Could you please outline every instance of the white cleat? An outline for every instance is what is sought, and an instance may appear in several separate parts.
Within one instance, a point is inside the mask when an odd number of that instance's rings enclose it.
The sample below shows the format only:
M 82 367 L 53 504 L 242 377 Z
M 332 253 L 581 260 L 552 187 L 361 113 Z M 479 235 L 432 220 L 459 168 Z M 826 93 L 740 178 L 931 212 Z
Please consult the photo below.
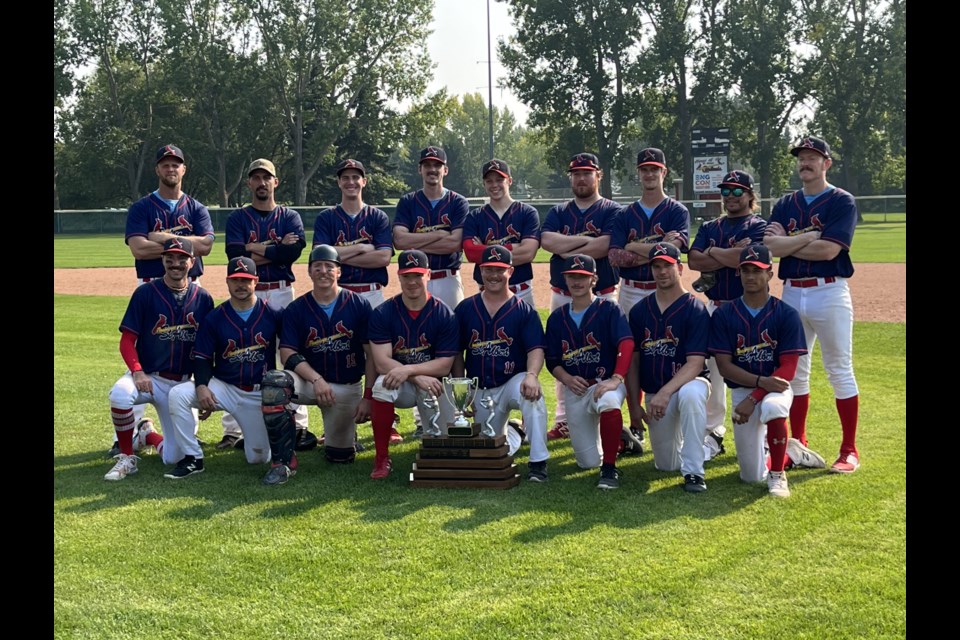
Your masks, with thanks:
M 122 480 L 129 475 L 136 474 L 138 471 L 137 462 L 139 458 L 133 455 L 126 455 L 121 453 L 116 457 L 117 461 L 113 468 L 104 475 L 104 479 L 110 481 L 117 481 Z
M 819 454 L 805 446 L 797 439 L 793 438 L 789 438 L 787 442 L 787 454 L 795 467 L 820 468 L 825 468 L 825 459 Z
M 790 497 L 790 491 L 788 485 L 786 474 L 784 471 L 778 472 L 770 471 L 767 478 L 768 488 L 770 495 L 783 498 Z
M 135 452 L 146 451 L 152 448 L 147 442 L 147 436 L 156 432 L 154 428 L 152 419 L 144 417 L 135 424 L 133 438 L 133 448 Z

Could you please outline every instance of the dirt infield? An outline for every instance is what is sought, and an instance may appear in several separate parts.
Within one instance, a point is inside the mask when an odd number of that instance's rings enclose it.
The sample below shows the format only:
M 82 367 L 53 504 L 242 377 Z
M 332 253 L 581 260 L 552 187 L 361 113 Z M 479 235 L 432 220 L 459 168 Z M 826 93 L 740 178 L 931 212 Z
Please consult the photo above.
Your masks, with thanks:
M 850 280 L 855 319 L 859 321 L 894 322 L 906 322 L 906 264 L 865 263 L 855 265 L 856 273 Z M 132 268 L 56 269 L 54 273 L 54 292 L 60 294 L 117 296 L 128 297 L 136 286 Z M 225 282 L 225 266 L 207 266 L 202 282 L 218 302 L 228 297 Z M 534 264 L 535 298 L 538 308 L 549 309 L 550 292 L 549 285 L 549 264 Z M 294 268 L 297 279 L 297 293 L 305 292 L 309 285 L 306 263 L 298 263 Z M 477 287 L 472 278 L 472 265 L 467 265 L 462 274 L 466 296 L 477 292 Z M 683 278 L 686 289 L 692 290 L 691 283 L 700 274 L 685 268 Z M 399 294 L 399 287 L 393 277 L 385 292 L 386 297 Z M 782 291 L 782 281 L 774 278 L 771 292 L 778 297 Z

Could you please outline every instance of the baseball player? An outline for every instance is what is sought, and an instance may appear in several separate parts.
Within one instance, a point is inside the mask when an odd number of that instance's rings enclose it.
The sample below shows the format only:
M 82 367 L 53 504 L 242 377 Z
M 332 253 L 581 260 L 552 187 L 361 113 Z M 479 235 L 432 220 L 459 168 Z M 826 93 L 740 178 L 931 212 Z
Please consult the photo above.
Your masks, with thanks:
M 637 158 L 637 176 L 643 190 L 641 198 L 623 208 L 611 235 L 609 256 L 611 264 L 619 268 L 621 280 L 618 300 L 625 314 L 629 314 L 634 305 L 655 291 L 656 285 L 648 259 L 652 246 L 659 242 L 671 243 L 685 253 L 689 240 L 690 214 L 683 204 L 667 195 L 664 189 L 664 182 L 668 172 L 664 151 L 650 146 L 639 151 Z M 631 394 L 627 397 L 632 431 L 642 440 L 644 428 L 640 416 L 636 397 Z
M 741 249 L 738 264 L 743 293 L 736 299 L 722 306 L 712 316 L 708 348 L 717 361 L 718 368 L 732 391 L 734 434 L 741 479 L 745 482 L 762 482 L 766 476 L 770 495 L 787 498 L 790 494 L 784 467 L 785 458 L 791 447 L 805 448 L 794 438 L 788 444 L 786 420 L 793 397 L 790 382 L 794 376 L 799 357 L 806 353 L 805 340 L 799 315 L 796 310 L 769 294 L 769 283 L 773 276 L 769 250 L 762 244 L 756 243 Z M 768 444 L 770 469 L 768 474 L 764 443 Z
M 497 433 L 507 435 L 510 442 L 508 454 L 513 455 L 521 445 L 521 438 L 507 432 L 507 422 L 511 409 L 520 410 L 531 445 L 528 479 L 537 482 L 546 482 L 548 454 L 546 432 L 547 411 L 538 377 L 544 361 L 544 332 L 538 313 L 509 288 L 514 271 L 511 252 L 503 246 L 491 245 L 485 249 L 479 262 L 484 290 L 460 303 L 455 311 L 459 332 L 459 350 L 452 369 L 455 376 L 467 375 L 478 378 L 479 389 L 475 403 L 475 421 L 484 423 L 492 410 L 483 401 L 491 402 L 493 416 L 491 423 Z
M 438 403 L 443 394 L 441 378 L 450 372 L 458 344 L 458 329 L 455 317 L 449 307 L 427 291 L 432 269 L 431 259 L 421 250 L 405 250 L 398 257 L 398 274 L 402 292 L 375 309 L 370 318 L 368 335 L 377 377 L 373 386 L 371 411 L 376 453 L 374 469 L 370 478 L 382 479 L 390 475 L 391 465 L 388 448 L 395 407 L 404 408 L 418 406 L 426 434 L 436 436 L 441 432 L 442 407 L 449 403 Z
M 257 264 L 258 283 L 255 288 L 257 297 L 273 308 L 282 311 L 295 297 L 293 264 L 297 261 L 306 245 L 305 234 L 301 216 L 297 211 L 276 204 L 275 191 L 279 183 L 275 166 L 269 159 L 255 159 L 249 166 L 247 184 L 253 196 L 252 204 L 233 211 L 228 218 L 226 228 L 226 253 L 228 258 L 249 257 Z M 307 410 L 297 409 L 298 446 L 307 449 L 316 447 L 317 438 L 307 430 Z M 241 431 L 234 421 L 225 419 L 225 435 L 217 447 L 221 449 L 240 446 Z
M 726 214 L 701 225 L 687 257 L 691 269 L 701 272 L 701 278 L 694 283 L 694 288 L 706 294 L 707 309 L 711 316 L 722 304 L 739 298 L 743 291 L 738 269 L 741 250 L 747 245 L 762 242 L 766 221 L 754 213 L 759 207 L 753 188 L 753 178 L 749 173 L 739 170 L 728 172 L 719 185 Z M 726 413 L 726 391 L 724 380 L 717 368 L 716 359 L 712 357 L 707 360 L 712 388 L 707 407 L 706 435 L 704 442 L 706 461 L 724 451 L 722 443 L 725 432 L 724 420 Z M 703 292 L 698 283 L 714 283 Z
M 176 386 L 169 392 L 169 406 L 174 429 L 185 454 L 166 478 L 181 479 L 204 471 L 204 457 L 195 435 L 196 409 L 201 410 L 200 419 L 206 419 L 213 411 L 226 410 L 234 417 L 243 433 L 243 446 L 248 463 L 261 464 L 270 461 L 270 446 L 261 408 L 260 386 L 265 373 L 276 365 L 276 341 L 280 328 L 281 313 L 255 297 L 255 287 L 258 281 L 256 264 L 250 257 L 236 257 L 228 261 L 226 282 L 230 297 L 206 316 L 197 333 L 193 354 L 195 379 Z
M 262 483 L 269 485 L 283 484 L 297 470 L 293 413 L 287 406 L 292 396 L 302 403 L 319 405 L 326 434 L 324 448 L 325 458 L 332 463 L 350 464 L 355 460 L 356 424 L 368 421 L 370 414 L 371 385 L 375 372 L 369 350 L 367 331 L 371 308 L 369 302 L 358 294 L 339 287 L 338 280 L 341 274 L 340 257 L 331 245 L 319 245 L 310 252 L 308 271 L 314 287 L 311 291 L 299 297 L 284 310 L 279 352 L 285 369 L 268 372 L 263 381 L 262 392 L 264 418 L 270 442 L 273 463 Z M 360 381 L 365 375 L 367 383 L 364 391 Z
M 551 312 L 547 321 L 546 335 L 547 339 L 546 362 L 551 374 L 561 382 L 565 397 L 571 443 L 577 464 L 581 468 L 601 468 L 598 488 L 607 490 L 620 488 L 620 472 L 615 465 L 623 428 L 621 408 L 626 396 L 625 379 L 633 351 L 633 339 L 625 316 L 615 301 L 597 297 L 594 293 L 598 278 L 596 260 L 587 254 L 575 254 L 566 258 L 561 268 L 565 291 L 569 292 L 572 301 Z
M 367 185 L 364 164 L 352 159 L 340 161 L 336 167 L 337 182 L 342 194 L 341 204 L 323 211 L 316 218 L 313 236 L 313 247 L 323 244 L 333 246 L 339 255 L 342 273 L 340 287 L 361 295 L 375 308 L 384 302 L 382 290 L 388 283 L 387 267 L 393 255 L 392 238 L 389 219 L 384 211 L 364 203 L 362 199 L 362 190 Z
M 510 194 L 512 182 L 511 170 L 505 161 L 494 159 L 484 163 L 481 169 L 485 191 L 489 199 L 487 204 L 468 213 L 463 226 L 463 251 L 468 261 L 478 263 L 474 270 L 474 279 L 482 290 L 484 285 L 479 264 L 487 246 L 504 246 L 511 252 L 513 266 L 509 286 L 510 291 L 534 308 L 532 262 L 540 246 L 540 225 L 539 214 L 535 208 L 527 204 L 513 200 Z
M 629 377 L 630 393 L 637 397 L 641 418 L 648 424 L 655 468 L 666 471 L 680 471 L 684 478 L 684 489 L 689 492 L 706 492 L 703 443 L 707 403 L 711 388 L 705 363 L 709 330 L 710 317 L 703 303 L 683 288 L 681 281 L 682 267 L 680 250 L 671 242 L 653 244 L 648 260 L 657 288 L 654 295 L 647 296 L 631 309 L 629 321 L 636 346 Z M 646 392 L 646 407 L 640 402 Z
M 209 293 L 189 280 L 189 272 L 194 265 L 192 242 L 187 238 L 174 237 L 165 241 L 161 256 L 165 272 L 163 277 L 139 287 L 133 293 L 120 326 L 121 336 L 120 351 L 128 370 L 113 386 L 109 395 L 111 415 L 120 449 L 114 467 L 104 476 L 105 480 L 118 481 L 138 472 L 138 457 L 133 454 L 134 419 L 133 406 L 151 402 L 157 411 L 166 440 L 147 425 L 136 434 L 140 448 L 150 445 L 156 448 L 165 464 L 177 464 L 186 454 L 183 444 L 172 426 L 168 404 L 168 394 L 173 387 L 189 379 L 194 368 L 190 358 L 199 325 L 213 308 L 213 300 Z
M 568 174 L 574 198 L 549 210 L 541 229 L 541 243 L 544 249 L 552 253 L 550 262 L 551 312 L 573 301 L 562 272 L 567 258 L 579 254 L 589 255 L 595 261 L 597 276 L 594 292 L 600 298 L 616 300 L 619 275 L 608 259 L 611 234 L 620 211 L 620 205 L 599 195 L 599 187 L 602 177 L 598 159 L 594 154 L 581 153 L 572 157 L 569 163 Z M 570 437 L 566 416 L 564 395 L 559 379 L 556 388 L 557 403 L 554 427 L 548 433 L 548 440 Z
M 806 419 L 809 406 L 810 353 L 819 336 L 824 369 L 833 388 L 842 431 L 842 440 L 838 457 L 829 470 L 836 473 L 854 473 L 860 465 L 860 456 L 856 446 L 859 405 L 859 392 L 853 369 L 852 337 L 853 331 L 853 308 L 847 280 L 855 272 L 849 254 L 857 219 L 856 201 L 851 194 L 828 183 L 826 174 L 833 161 L 829 145 L 821 138 L 807 137 L 790 151 L 797 159 L 797 170 L 803 186 L 802 190 L 783 197 L 774 205 L 764 240 L 774 256 L 780 257 L 778 276 L 784 281 L 783 300 L 798 310 L 803 323 L 808 354 L 800 358 L 796 376 L 791 383 L 794 394 L 789 423 L 793 437 L 806 445 Z
M 186 168 L 183 152 L 175 145 L 166 145 L 157 150 L 155 170 L 159 181 L 157 190 L 134 203 L 128 210 L 126 224 L 125 241 L 135 259 L 135 268 L 138 284 L 143 284 L 163 277 L 164 273 L 161 257 L 164 242 L 173 237 L 186 237 L 192 241 L 196 261 L 190 273 L 191 281 L 197 282 L 203 271 L 202 257 L 210 253 L 214 240 L 214 231 L 207 207 L 181 191 L 181 187 Z M 134 405 L 134 412 L 136 425 L 143 421 L 145 405 Z M 108 456 L 112 458 L 121 452 L 115 440 Z

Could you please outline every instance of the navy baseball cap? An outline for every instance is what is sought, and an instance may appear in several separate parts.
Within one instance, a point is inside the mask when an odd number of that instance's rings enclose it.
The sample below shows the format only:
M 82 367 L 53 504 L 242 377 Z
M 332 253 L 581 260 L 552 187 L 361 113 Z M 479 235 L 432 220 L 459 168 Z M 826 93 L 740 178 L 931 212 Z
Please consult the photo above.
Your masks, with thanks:
M 265 171 L 273 177 L 277 177 L 276 169 L 273 163 L 267 159 L 260 158 L 255 160 L 249 165 L 248 172 L 248 176 L 252 174 L 254 171 L 261 170 Z
M 192 257 L 194 256 L 192 243 L 189 239 L 180 237 L 173 237 L 164 242 L 162 253 L 180 253 Z
M 802 139 L 798 145 L 791 150 L 791 155 L 798 156 L 799 152 L 806 149 L 812 150 L 818 152 L 826 158 L 831 159 L 831 154 L 829 144 L 825 141 L 823 139 L 811 136 L 807 136 Z
M 763 243 L 756 243 L 747 246 L 740 252 L 739 265 L 750 264 L 758 267 L 762 269 L 768 269 L 772 268 L 772 258 L 769 250 Z
M 158 163 L 163 159 L 167 157 L 173 157 L 178 158 L 181 162 L 185 162 L 185 159 L 182 150 L 176 146 L 172 145 L 166 145 L 157 150 L 156 161 Z
M 651 147 L 643 149 L 638 153 L 637 162 L 637 167 L 652 165 L 657 166 L 662 168 L 666 168 L 664 152 L 660 149 Z
M 571 274 L 596 275 L 596 264 L 593 258 L 584 254 L 575 254 L 565 259 L 562 269 L 562 274 Z
M 589 153 L 581 153 L 572 157 L 569 163 L 568 172 L 571 172 L 581 170 L 588 170 L 599 171 L 600 169 L 599 161 L 596 155 Z
M 511 177 L 511 171 L 506 162 L 496 159 L 492 159 L 482 165 L 481 175 L 485 178 L 487 174 L 492 171 L 497 173 L 505 178 Z
M 479 267 L 495 267 L 508 268 L 512 267 L 512 252 L 505 247 L 494 245 L 488 247 L 483 251 L 481 261 Z
M 398 258 L 398 274 L 401 275 L 408 273 L 419 273 L 421 274 L 430 272 L 429 261 L 425 253 L 419 250 L 406 250 L 401 252 Z
M 256 263 L 250 258 L 241 256 L 233 258 L 228 262 L 227 271 L 227 279 L 238 278 L 256 279 L 258 277 Z
M 663 260 L 672 264 L 681 263 L 681 252 L 674 244 L 661 242 L 654 245 L 654 247 L 650 250 L 648 258 L 651 263 L 657 259 Z
M 358 171 L 365 177 L 365 169 L 363 164 L 357 160 L 347 159 L 338 163 L 335 168 L 336 176 L 339 177 L 343 171 L 350 169 L 354 169 Z
M 436 161 L 447 165 L 447 157 L 445 152 L 441 147 L 429 146 L 421 150 L 419 163 L 423 163 L 425 161 Z
M 718 185 L 720 187 L 728 187 L 733 188 L 740 187 L 753 192 L 753 179 L 750 174 L 740 170 L 734 170 L 725 175 L 723 179 Z

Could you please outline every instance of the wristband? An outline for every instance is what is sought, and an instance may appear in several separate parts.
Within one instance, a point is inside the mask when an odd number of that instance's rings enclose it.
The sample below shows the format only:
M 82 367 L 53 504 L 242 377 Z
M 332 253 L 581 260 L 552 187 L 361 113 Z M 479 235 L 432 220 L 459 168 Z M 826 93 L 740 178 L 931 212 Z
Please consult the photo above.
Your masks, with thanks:
M 621 385 L 625 383 L 625 379 L 620 374 L 616 373 L 615 373 L 611 375 L 612 380 L 613 379 L 617 379 Z
M 527 370 L 526 375 L 531 375 L 535 377 L 538 377 L 537 374 L 536 374 L 532 372 L 528 371 Z
M 295 353 L 288 358 L 285 363 L 284 366 L 285 369 L 291 371 L 295 371 L 296 367 L 301 363 L 306 361 L 305 357 L 298 353 Z
M 747 398 L 751 400 L 754 405 L 756 405 L 760 402 L 758 400 L 751 395 L 748 395 Z

